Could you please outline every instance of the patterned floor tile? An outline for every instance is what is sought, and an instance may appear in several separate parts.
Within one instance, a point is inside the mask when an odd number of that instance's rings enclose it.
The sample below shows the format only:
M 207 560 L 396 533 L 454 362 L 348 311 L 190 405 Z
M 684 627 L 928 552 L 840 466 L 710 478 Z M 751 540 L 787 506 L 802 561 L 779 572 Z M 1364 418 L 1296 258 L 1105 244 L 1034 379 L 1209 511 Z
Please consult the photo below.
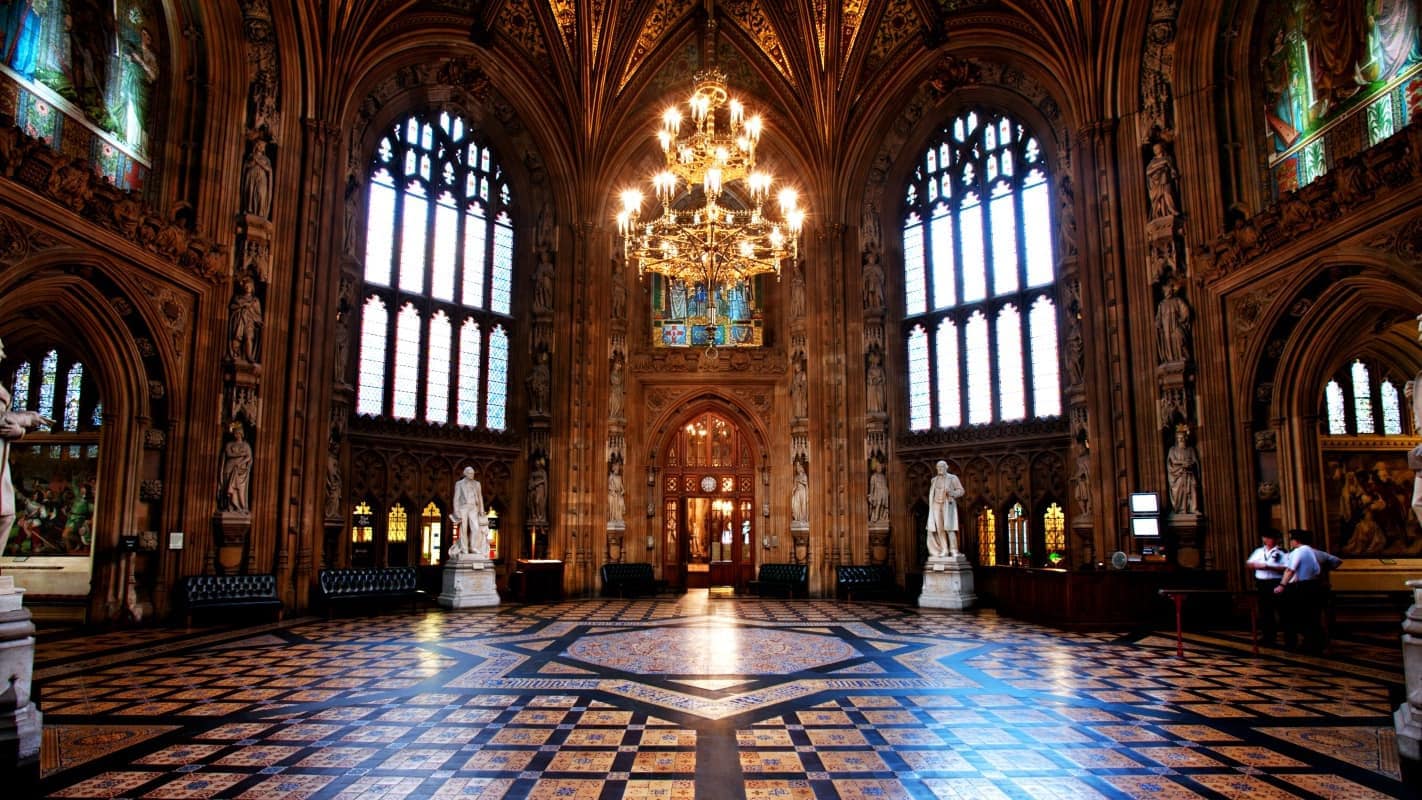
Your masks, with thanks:
M 973 779 L 925 779 L 922 783 L 940 800 L 1009 800 L 1010 796 L 1000 788 L 997 781 L 977 778 Z
M 604 780 L 580 780 L 546 779 L 537 781 L 527 795 L 528 800 L 598 800 L 601 794 Z
M 855 779 L 833 780 L 832 784 L 837 795 L 842 800 L 908 800 L 912 796 L 900 781 L 887 779 L 871 780 Z
M 57 798 L 113 798 L 133 795 L 136 789 L 161 777 L 163 773 L 115 771 L 103 773 L 54 792 L 48 797 Z
M 244 773 L 202 772 L 184 776 L 155 788 L 142 796 L 154 800 L 202 800 L 215 797 L 251 776 Z
M 1149 776 L 1113 775 L 1101 779 L 1129 798 L 1151 798 L 1157 800 L 1180 800 L 1186 798 L 1200 798 L 1202 795 L 1165 776 Z
M 334 780 L 335 776 L 323 775 L 283 774 L 266 779 L 252 786 L 236 796 L 238 800 L 306 800 L 312 797 Z
M 621 796 L 622 800 L 694 800 L 696 796 L 694 780 L 629 780 Z
M 750 773 L 804 773 L 805 769 L 798 754 L 792 751 L 763 751 L 753 752 L 741 751 L 740 756 L 740 761 L 743 772 Z
M 456 778 L 444 782 L 430 796 L 430 800 L 497 800 L 506 797 L 515 782 L 508 779 L 474 778 Z M 589 795 L 568 794 L 563 796 L 572 797 L 584 797 Z M 598 796 L 594 793 L 591 797 Z M 580 782 L 570 782 L 576 784 Z
M 746 800 L 815 800 L 816 795 L 813 789 L 807 781 L 766 780 L 749 779 L 744 782 Z
M 696 754 L 692 752 L 666 751 L 641 751 L 636 753 L 631 769 L 632 773 L 694 773 L 696 769 Z
M 1282 774 L 1278 778 L 1287 783 L 1313 793 L 1328 800 L 1386 800 L 1396 796 L 1377 791 L 1337 776 L 1318 774 Z

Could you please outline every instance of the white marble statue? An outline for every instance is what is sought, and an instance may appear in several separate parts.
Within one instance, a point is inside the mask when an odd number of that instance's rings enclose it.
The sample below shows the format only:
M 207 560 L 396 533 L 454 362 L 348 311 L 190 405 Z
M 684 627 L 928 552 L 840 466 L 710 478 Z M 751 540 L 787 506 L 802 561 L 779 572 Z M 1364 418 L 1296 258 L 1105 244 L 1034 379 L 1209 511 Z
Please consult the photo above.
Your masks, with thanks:
M 959 554 L 957 534 L 959 527 L 957 500 L 965 494 L 963 485 L 957 476 L 949 472 L 947 462 L 941 460 L 936 463 L 937 474 L 932 481 L 929 492 L 929 517 L 927 525 L 927 541 L 931 559 L 955 558 Z
M 253 462 L 253 452 L 250 445 L 245 441 L 245 429 L 241 423 L 235 422 L 231 425 L 232 439 L 224 446 L 221 473 L 224 511 L 245 513 L 249 511 L 249 499 L 250 479 Z
M 455 483 L 452 507 L 453 511 L 450 518 L 457 526 L 454 539 L 448 553 L 452 559 L 467 555 L 482 559 L 486 557 L 489 548 L 488 539 L 488 521 L 485 511 L 480 483 L 476 480 L 473 467 L 466 466 L 463 471 L 463 477 Z
M 808 477 L 803 463 L 797 459 L 794 463 L 794 482 L 791 497 L 791 518 L 793 523 L 808 523 L 808 507 L 809 503 L 808 486 Z
M 0 384 L 0 555 L 3 553 L 15 521 L 16 510 L 10 465 L 10 445 L 23 437 L 26 432 L 42 427 L 53 427 L 57 422 L 34 411 L 11 410 L 11 396 L 7 388 Z M 0 343 L 0 361 L 4 358 L 3 343 Z
M 620 462 L 614 460 L 610 467 L 607 492 L 608 502 L 608 523 L 623 523 L 626 509 L 624 480 L 622 474 L 622 466 Z

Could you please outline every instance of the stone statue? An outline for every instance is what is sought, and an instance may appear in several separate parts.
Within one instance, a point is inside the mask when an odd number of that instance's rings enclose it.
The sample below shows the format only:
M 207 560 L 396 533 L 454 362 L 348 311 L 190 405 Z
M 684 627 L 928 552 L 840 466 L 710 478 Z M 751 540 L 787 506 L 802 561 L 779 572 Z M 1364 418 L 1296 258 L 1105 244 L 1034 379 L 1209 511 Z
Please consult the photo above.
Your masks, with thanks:
M 269 220 L 271 211 L 273 171 L 266 152 L 266 144 L 260 139 L 254 139 L 251 144 L 248 154 L 244 162 L 241 179 L 241 193 L 242 209 L 245 214 Z
M 1153 156 L 1146 166 L 1146 172 L 1151 220 L 1179 215 L 1178 194 L 1178 185 L 1179 173 L 1173 158 L 1167 151 L 1163 143 L 1157 142 L 1152 145 Z
M 868 310 L 881 310 L 885 308 L 884 289 L 885 275 L 878 250 L 874 249 L 865 253 L 862 277 L 863 287 L 863 298 L 864 308 Z
M 547 491 L 548 477 L 545 461 L 541 457 L 535 463 L 530 473 L 527 493 L 529 521 L 534 524 L 545 525 L 548 521 Z
M 245 430 L 242 424 L 234 422 L 231 426 L 232 439 L 224 446 L 221 476 L 225 511 L 247 513 L 249 509 L 249 495 L 250 475 L 253 463 L 253 453 L 251 447 L 245 440 Z
M 42 427 L 53 427 L 57 422 L 34 411 L 11 410 L 11 394 L 4 385 L 0 383 L 0 554 L 3 554 L 15 521 L 16 507 L 10 465 L 10 447 L 12 442 L 20 440 L 26 432 Z M 3 343 L 0 343 L 0 361 L 4 358 Z
M 957 533 L 959 526 L 957 500 L 964 495 L 965 489 L 957 476 L 949 472 L 947 462 L 941 460 L 936 463 L 937 474 L 932 481 L 929 492 L 930 511 L 927 526 L 927 540 L 931 559 L 942 559 L 953 558 L 959 555 Z
M 1069 388 L 1083 385 L 1085 364 L 1084 342 L 1080 322 L 1076 320 L 1070 320 L 1066 346 L 1066 368 Z
M 540 353 L 530 371 L 528 379 L 529 407 L 529 413 L 537 415 L 547 414 L 551 381 L 550 369 L 548 363 L 548 357 L 546 353 Z
M 613 461 L 609 470 L 607 495 L 608 503 L 608 524 L 623 523 L 626 509 L 625 500 L 625 490 L 621 462 Z
M 554 285 L 553 280 L 553 269 L 550 252 L 546 249 L 539 249 L 538 254 L 539 261 L 535 269 L 533 279 L 534 284 L 533 301 L 533 309 L 537 312 L 551 312 L 553 308 Z
M 625 394 L 625 372 L 623 360 L 620 355 L 614 355 L 610 369 L 609 408 L 609 418 L 620 420 L 624 418 Z
M 877 204 L 871 201 L 864 206 L 861 228 L 861 246 L 863 250 L 871 252 L 878 252 L 882 245 L 882 229 Z
M 1090 482 L 1090 451 L 1084 446 L 1078 451 L 1076 473 L 1074 478 L 1075 484 L 1074 490 L 1079 512 L 1084 517 L 1090 516 L 1091 510 L 1092 497 Z
M 882 363 L 883 359 L 877 347 L 870 349 L 869 358 L 869 364 L 866 372 L 867 388 L 867 396 L 866 405 L 868 413 L 876 415 L 886 413 L 886 388 L 887 382 L 885 370 Z
M 807 524 L 809 511 L 808 478 L 803 462 L 797 459 L 794 463 L 794 482 L 791 495 L 791 515 L 792 523 Z
M 1166 281 L 1162 287 L 1163 297 L 1157 307 L 1156 326 L 1158 353 L 1162 363 L 1187 361 L 1190 356 L 1191 313 L 1187 302 L 1176 294 L 1176 288 L 1173 281 Z
M 870 525 L 885 524 L 889 522 L 889 489 L 884 465 L 876 461 L 869 478 L 868 501 L 868 520 Z
M 796 263 L 791 270 L 790 303 L 791 319 L 804 319 L 806 312 L 806 291 L 804 275 L 800 265 Z
M 1414 488 L 1411 503 L 1412 510 L 1418 521 L 1422 524 L 1422 444 L 1408 452 L 1408 467 L 1414 471 Z M 1415 434 L 1422 431 L 1422 371 L 1404 385 L 1404 393 L 1411 406 Z M 1419 333 L 1419 340 L 1422 340 L 1422 314 L 1417 317 Z M 0 350 L 1 358 L 4 350 Z
M 796 357 L 794 361 L 791 390 L 792 417 L 796 419 L 808 419 L 807 375 L 803 357 Z
M 455 483 L 450 519 L 457 527 L 449 552 L 451 559 L 466 555 L 481 559 L 486 558 L 488 549 L 488 520 L 485 511 L 480 482 L 476 480 L 473 466 L 466 466 L 463 471 L 463 477 Z
M 1170 502 L 1173 512 L 1177 514 L 1198 514 L 1198 459 L 1195 449 L 1187 443 L 1188 428 L 1181 424 L 1175 430 L 1175 445 L 1170 448 L 1167 455 L 1167 466 Z
M 328 455 L 325 483 L 325 518 L 330 519 L 336 519 L 341 517 L 341 484 L 342 480 L 339 462 L 339 454 L 334 452 Z
M 625 281 L 620 273 L 615 273 L 611 293 L 611 319 L 621 320 L 626 318 L 628 293 Z M 614 260 L 614 269 L 617 266 Z
M 234 361 L 244 361 L 248 363 L 257 363 L 259 355 L 259 335 L 263 324 L 261 303 L 254 293 L 254 282 L 250 276 L 244 276 L 238 282 L 237 291 L 229 305 L 229 357 Z
M 556 251 L 558 246 L 553 207 L 551 202 L 545 200 L 540 210 L 538 218 L 534 244 L 541 250 L 548 252 Z
M 1059 247 L 1058 258 L 1064 258 L 1074 255 L 1078 252 L 1077 239 L 1077 227 L 1074 204 L 1074 194 L 1070 176 L 1063 176 L 1059 186 L 1058 196 L 1060 205 L 1059 220 Z

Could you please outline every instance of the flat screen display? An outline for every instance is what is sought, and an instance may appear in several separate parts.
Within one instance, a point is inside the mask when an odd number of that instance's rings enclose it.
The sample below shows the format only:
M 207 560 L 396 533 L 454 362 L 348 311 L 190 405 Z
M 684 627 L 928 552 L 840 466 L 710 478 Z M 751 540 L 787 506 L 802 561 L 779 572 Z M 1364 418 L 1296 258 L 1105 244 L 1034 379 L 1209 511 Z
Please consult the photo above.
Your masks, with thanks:
M 1160 512 L 1159 501 L 1159 497 L 1157 493 L 1133 493 L 1130 497 L 1130 509 L 1132 514 L 1157 514 Z
M 1159 520 L 1154 517 L 1132 518 L 1131 523 L 1132 534 L 1137 537 L 1160 537 Z

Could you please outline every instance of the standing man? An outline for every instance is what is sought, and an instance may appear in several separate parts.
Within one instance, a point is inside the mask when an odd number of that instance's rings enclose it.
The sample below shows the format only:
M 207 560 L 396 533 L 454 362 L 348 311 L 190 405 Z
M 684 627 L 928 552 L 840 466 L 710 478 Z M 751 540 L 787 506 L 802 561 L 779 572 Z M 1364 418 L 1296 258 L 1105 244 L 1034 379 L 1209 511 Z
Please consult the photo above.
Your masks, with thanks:
M 475 473 L 472 466 L 466 466 L 463 472 L 463 478 L 455 483 L 451 520 L 458 526 L 454 543 L 450 549 L 450 556 L 455 557 L 465 554 L 482 559 L 487 557 L 488 545 L 488 522 L 485 512 L 480 484 L 474 477 Z
M 41 427 L 52 427 L 56 425 L 56 421 L 32 411 L 12 410 L 10 391 L 0 384 L 0 555 L 4 550 L 15 522 L 16 508 L 9 460 L 11 443 L 20 439 L 28 432 Z M 0 342 L 0 361 L 4 358 L 4 344 Z
M 930 510 L 927 526 L 927 541 L 931 558 L 943 559 L 956 557 L 958 553 L 957 533 L 959 526 L 956 500 L 964 495 L 965 491 L 958 477 L 949 472 L 946 461 L 941 460 L 936 463 L 937 474 L 932 481 L 929 494 Z
M 1285 572 L 1274 592 L 1284 595 L 1283 615 L 1285 632 L 1285 648 L 1291 650 L 1301 641 L 1302 651 L 1315 654 L 1321 653 L 1325 644 L 1322 617 L 1326 605 L 1328 588 L 1325 572 L 1341 565 L 1342 560 L 1328 553 L 1315 550 L 1311 545 L 1312 534 L 1308 531 L 1296 529 L 1289 531 L 1291 549 L 1288 555 Z
M 1286 568 L 1286 554 L 1278 545 L 1278 531 L 1271 530 L 1261 535 L 1262 545 L 1248 557 L 1247 566 L 1253 570 L 1257 588 L 1260 643 L 1272 646 L 1276 642 L 1278 612 L 1275 591 Z

